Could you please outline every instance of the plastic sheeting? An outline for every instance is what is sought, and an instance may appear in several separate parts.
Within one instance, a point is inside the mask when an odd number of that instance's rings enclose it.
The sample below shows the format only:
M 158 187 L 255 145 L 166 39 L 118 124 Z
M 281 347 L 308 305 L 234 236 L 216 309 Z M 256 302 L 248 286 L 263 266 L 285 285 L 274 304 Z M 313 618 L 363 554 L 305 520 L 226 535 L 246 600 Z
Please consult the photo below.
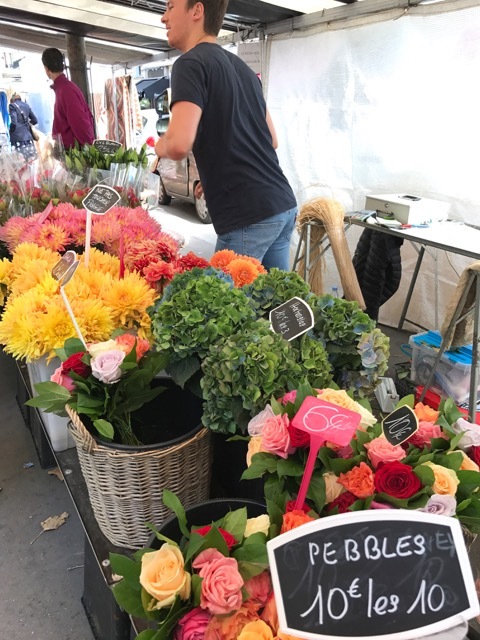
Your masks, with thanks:
M 451 202 L 450 218 L 480 225 L 480 193 L 478 189 L 478 151 L 480 147 L 480 83 L 478 79 L 480 64 L 480 7 L 437 15 L 418 15 L 400 14 L 398 19 L 348 28 L 312 33 L 294 33 L 287 37 L 269 39 L 268 93 L 267 100 L 280 140 L 279 154 L 280 162 L 296 193 L 299 204 L 318 196 L 333 197 L 341 202 L 347 211 L 365 208 L 365 194 L 395 193 L 416 195 Z M 430 329 L 438 327 L 460 273 L 471 260 L 439 251 L 436 260 L 426 255 L 407 317 Z M 381 310 L 380 323 L 397 325 L 417 255 L 409 243 L 405 242 L 402 251 L 403 278 L 399 291 Z M 329 256 L 326 283 L 339 284 L 333 262 Z M 353 253 L 360 231 L 353 230 L 347 234 Z

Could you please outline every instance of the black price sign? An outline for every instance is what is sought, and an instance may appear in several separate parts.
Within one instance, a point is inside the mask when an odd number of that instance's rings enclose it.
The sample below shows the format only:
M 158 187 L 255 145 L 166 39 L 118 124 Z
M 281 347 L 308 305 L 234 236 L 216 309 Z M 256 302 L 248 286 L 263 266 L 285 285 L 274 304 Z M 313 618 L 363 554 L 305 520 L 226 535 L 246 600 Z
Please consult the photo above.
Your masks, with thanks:
M 111 154 L 111 155 L 115 154 L 118 149 L 122 147 L 121 143 L 115 141 L 104 139 L 97 139 L 93 141 L 93 146 L 99 151 L 104 154 Z
M 388 442 L 393 445 L 399 445 L 405 441 L 418 430 L 418 420 L 413 410 L 409 406 L 405 405 L 395 410 L 382 420 L 382 426 L 384 435 Z
M 281 305 L 270 311 L 269 318 L 273 331 L 280 334 L 287 340 L 291 340 L 305 333 L 314 326 L 314 318 L 312 310 L 307 303 L 298 297 L 294 297 Z
M 52 277 L 63 286 L 70 281 L 79 265 L 75 251 L 69 249 L 53 267 L 51 273 Z
M 87 196 L 83 199 L 82 204 L 84 208 L 92 213 L 99 215 L 103 215 L 109 211 L 120 199 L 119 193 L 114 189 L 108 186 L 97 184 L 88 192 Z
M 388 511 L 363 511 L 331 516 L 301 526 L 268 542 L 267 547 L 281 631 L 301 638 L 335 640 L 374 638 L 404 640 L 422 637 L 453 627 L 476 616 L 480 610 L 473 577 L 459 521 L 453 518 L 414 511 L 392 509 Z

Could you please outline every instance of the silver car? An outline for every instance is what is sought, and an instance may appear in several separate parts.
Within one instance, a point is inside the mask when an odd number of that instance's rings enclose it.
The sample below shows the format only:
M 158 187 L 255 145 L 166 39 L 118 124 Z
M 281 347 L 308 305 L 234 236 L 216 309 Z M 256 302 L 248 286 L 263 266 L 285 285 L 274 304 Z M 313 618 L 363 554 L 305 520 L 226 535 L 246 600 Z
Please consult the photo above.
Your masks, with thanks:
M 194 204 L 196 212 L 200 220 L 206 224 L 211 223 L 210 217 L 204 195 L 199 198 L 195 198 L 195 187 L 200 181 L 196 163 L 193 153 L 189 153 L 188 158 L 178 161 L 163 158 L 158 162 L 156 170 L 160 177 L 160 189 L 159 204 L 164 205 L 170 204 L 172 197 L 181 199 Z M 163 135 L 167 129 L 170 118 L 170 89 L 165 89 L 154 101 L 156 112 L 159 116 L 156 126 L 158 135 Z
M 178 161 L 163 158 L 158 162 L 157 171 L 160 177 L 160 185 L 159 204 L 164 205 L 170 204 L 172 197 L 181 199 L 194 204 L 196 212 L 200 220 L 205 224 L 212 223 L 208 210 L 204 195 L 199 198 L 195 198 L 195 187 L 200 182 L 196 162 L 191 152 L 188 157 L 182 160 Z

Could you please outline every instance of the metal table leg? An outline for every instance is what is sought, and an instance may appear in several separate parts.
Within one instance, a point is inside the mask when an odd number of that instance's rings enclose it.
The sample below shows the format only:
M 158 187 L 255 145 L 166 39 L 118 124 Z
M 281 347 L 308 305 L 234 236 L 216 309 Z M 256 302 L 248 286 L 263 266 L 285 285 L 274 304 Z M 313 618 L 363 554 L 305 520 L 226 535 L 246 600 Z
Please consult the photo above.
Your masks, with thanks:
M 398 327 L 399 331 L 403 329 L 403 326 L 411 299 L 418 275 L 425 251 L 425 246 L 421 245 L 410 285 L 408 291 L 406 299 L 403 307 Z

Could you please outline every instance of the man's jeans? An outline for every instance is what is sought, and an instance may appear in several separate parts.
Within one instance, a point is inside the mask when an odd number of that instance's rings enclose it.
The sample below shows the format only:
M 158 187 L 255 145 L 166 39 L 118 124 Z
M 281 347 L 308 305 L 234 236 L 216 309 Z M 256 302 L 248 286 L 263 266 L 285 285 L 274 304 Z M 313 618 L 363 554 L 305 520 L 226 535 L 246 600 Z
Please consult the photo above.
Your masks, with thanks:
M 296 208 L 274 215 L 257 223 L 218 236 L 215 251 L 229 249 L 240 255 L 245 255 L 257 258 L 268 270 L 275 267 L 286 271 L 290 270 L 290 241 L 293 230 L 298 209 Z

